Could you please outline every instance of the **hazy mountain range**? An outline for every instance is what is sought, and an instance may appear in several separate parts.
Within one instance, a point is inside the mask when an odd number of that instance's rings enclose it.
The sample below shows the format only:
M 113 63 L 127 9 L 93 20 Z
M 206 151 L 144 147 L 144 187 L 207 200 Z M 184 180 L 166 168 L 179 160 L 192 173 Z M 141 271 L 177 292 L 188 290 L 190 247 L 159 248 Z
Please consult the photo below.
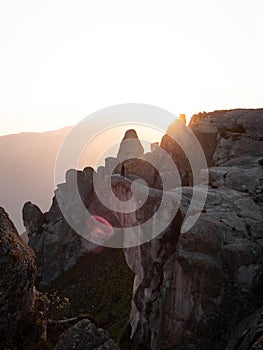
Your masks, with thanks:
M 24 231 L 24 227 L 22 221 L 22 208 L 24 203 L 29 200 L 38 204 L 40 208 L 44 211 L 48 210 L 53 196 L 54 186 L 54 169 L 57 153 L 63 140 L 72 127 L 66 127 L 58 130 L 38 133 L 28 132 L 2 136 L 0 138 L 0 162 L 1 166 L 0 177 L 0 205 L 6 209 L 20 233 Z

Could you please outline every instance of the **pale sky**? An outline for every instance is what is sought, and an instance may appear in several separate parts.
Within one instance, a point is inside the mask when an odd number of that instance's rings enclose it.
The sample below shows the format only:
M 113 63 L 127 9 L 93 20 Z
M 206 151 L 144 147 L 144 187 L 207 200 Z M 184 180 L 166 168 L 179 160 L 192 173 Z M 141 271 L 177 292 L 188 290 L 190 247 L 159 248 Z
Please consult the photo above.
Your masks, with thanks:
M 75 124 L 80 120 L 99 109 L 115 104 L 132 102 L 151 104 L 168 110 L 175 115 L 185 113 L 189 119 L 193 113 L 218 109 L 245 108 L 256 108 L 263 107 L 263 25 L 262 16 L 263 4 L 262 0 L 161 0 L 157 1 L 153 0 L 71 0 L 1 0 L 0 5 L 0 135 L 24 131 L 44 131 Z

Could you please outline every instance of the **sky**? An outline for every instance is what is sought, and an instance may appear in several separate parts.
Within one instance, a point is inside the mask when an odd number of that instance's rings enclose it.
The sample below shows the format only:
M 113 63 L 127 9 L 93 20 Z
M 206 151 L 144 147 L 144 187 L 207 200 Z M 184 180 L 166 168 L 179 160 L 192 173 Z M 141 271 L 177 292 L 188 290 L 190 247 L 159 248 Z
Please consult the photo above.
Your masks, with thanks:
M 75 124 L 88 115 L 104 107 L 122 103 L 145 103 L 160 107 L 171 112 L 176 116 L 184 112 L 188 119 L 195 113 L 220 109 L 245 108 L 262 108 L 263 96 L 263 41 L 262 0 L 158 0 L 110 0 L 9 0 L 0 2 L 0 135 L 25 131 L 42 131 L 55 129 Z

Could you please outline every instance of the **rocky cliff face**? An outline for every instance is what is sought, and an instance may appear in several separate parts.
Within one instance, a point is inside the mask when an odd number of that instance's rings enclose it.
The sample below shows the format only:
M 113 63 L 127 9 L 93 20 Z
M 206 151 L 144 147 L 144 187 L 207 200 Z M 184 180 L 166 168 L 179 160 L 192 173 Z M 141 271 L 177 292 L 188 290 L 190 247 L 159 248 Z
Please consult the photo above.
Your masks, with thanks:
M 198 221 L 189 231 L 182 233 L 181 226 L 193 194 L 190 164 L 182 149 L 167 135 L 162 139 L 161 147 L 157 147 L 153 153 L 143 154 L 138 142 L 131 132 L 126 135 L 136 146 L 135 152 L 130 152 L 122 145 L 117 159 L 111 158 L 106 159 L 104 167 L 100 167 L 95 175 L 110 182 L 114 193 L 119 199 L 126 200 L 131 198 L 131 182 L 139 177 L 144 178 L 151 188 L 146 203 L 134 213 L 126 214 L 119 212 L 112 201 L 112 210 L 106 209 L 100 202 L 94 190 L 91 169 L 87 168 L 77 174 L 81 198 L 90 211 L 105 218 L 114 226 L 125 228 L 134 225 L 141 225 L 141 235 L 149 238 L 148 242 L 132 248 L 125 248 L 124 253 L 128 265 L 135 274 L 130 320 L 125 334 L 131 341 L 135 347 L 154 350 L 169 349 L 225 349 L 229 335 L 234 329 L 234 325 L 262 305 L 263 284 L 262 265 L 263 233 L 262 227 L 263 219 L 263 110 L 235 110 L 200 114 L 193 117 L 190 126 L 203 147 L 209 167 L 209 188 L 206 202 Z M 29 237 L 29 243 L 37 253 L 38 261 L 42 282 L 48 283 L 64 270 L 73 265 L 78 257 L 90 248 L 89 243 L 75 233 L 66 223 L 57 204 L 58 196 L 64 198 L 69 210 L 75 207 L 74 199 L 71 195 L 71 170 L 67 174 L 66 183 L 58 186 L 51 208 L 48 213 L 43 214 L 31 204 L 27 204 L 24 209 L 24 221 Z M 162 157 L 160 148 L 170 155 L 176 163 L 184 185 L 179 210 L 174 218 L 161 234 L 151 240 L 151 236 L 159 223 L 171 214 L 178 198 L 178 189 L 173 180 L 175 175 Z M 143 226 L 144 221 L 151 217 L 160 204 L 163 194 L 161 178 L 154 168 L 158 168 L 169 184 L 165 215 L 158 217 L 147 225 Z M 128 174 L 124 179 L 115 173 L 120 173 L 119 160 L 123 161 Z M 140 159 L 134 158 L 127 162 L 120 157 L 128 152 L 129 156 L 140 155 Z M 207 189 L 200 184 L 197 188 L 200 194 Z M 35 212 L 33 221 L 30 210 Z
M 137 346 L 143 346 L 147 349 L 225 349 L 228 334 L 235 323 L 262 303 L 263 287 L 262 279 L 263 217 L 263 189 L 262 185 L 263 177 L 262 157 L 263 143 L 263 110 L 234 110 L 236 111 L 200 115 L 192 120 L 190 126 L 199 139 L 203 147 L 209 164 L 210 182 L 208 195 L 205 207 L 197 222 L 188 232 L 177 235 L 181 224 L 178 219 L 159 236 L 147 244 L 125 250 L 127 262 L 136 274 L 134 286 L 130 323 L 131 329 L 130 335 Z M 184 188 L 180 209 L 183 216 L 192 195 L 192 188 Z M 163 140 L 163 145 L 172 154 L 177 154 L 177 146 Z M 166 249 L 177 236 L 172 249 Z
M 60 275 L 64 271 L 68 269 L 74 265 L 79 257 L 83 255 L 87 251 L 85 247 L 85 241 L 78 235 L 74 231 L 63 218 L 56 204 L 56 200 L 54 197 L 53 205 L 48 213 L 43 214 L 38 207 L 30 202 L 25 203 L 23 210 L 23 218 L 29 239 L 28 244 L 35 252 L 37 259 L 37 283 L 48 284 Z
M 91 214 L 98 215 L 108 220 L 111 225 L 115 227 L 120 227 L 124 219 L 119 217 L 115 210 L 110 210 L 101 203 L 94 188 L 94 179 L 100 183 L 100 192 L 103 192 L 104 183 L 112 176 L 116 195 L 125 199 L 121 192 L 125 191 L 127 195 L 130 193 L 130 183 L 125 185 L 125 182 L 120 175 L 121 171 L 121 163 L 125 163 L 125 169 L 126 175 L 133 176 L 137 178 L 146 174 L 145 178 L 149 185 L 153 185 L 153 183 L 158 183 L 158 176 L 155 176 L 156 171 L 148 162 L 144 160 L 143 149 L 135 130 L 128 130 L 123 138 L 117 158 L 106 158 L 104 167 L 99 167 L 96 173 L 90 166 L 81 171 L 71 169 L 67 171 L 65 183 L 59 184 L 54 196 L 52 204 L 48 212 L 44 213 L 34 204 L 30 202 L 25 203 L 23 210 L 23 220 L 29 240 L 28 244 L 34 251 L 37 257 L 38 275 L 38 282 L 44 285 L 50 284 L 65 271 L 74 266 L 78 258 L 95 250 L 96 246 L 75 232 L 65 219 L 61 212 L 58 202 L 62 203 L 68 213 L 74 217 L 74 221 L 82 221 L 78 217 L 79 200 L 72 191 L 73 187 L 74 177 L 77 177 L 79 193 L 82 201 Z M 128 156 L 129 160 L 124 161 Z M 117 186 L 120 182 L 121 186 Z
M 40 293 L 36 291 L 35 286 L 36 265 L 34 253 L 23 241 L 3 208 L 0 208 L 0 349 L 35 349 L 39 342 L 45 338 L 46 327 L 45 324 L 45 302 Z
M 47 306 L 52 302 L 35 289 L 36 271 L 36 259 L 34 253 L 18 234 L 16 229 L 4 209 L 0 207 L 0 349 L 11 350 L 20 350 L 53 349 L 53 345 L 46 336 L 55 333 L 56 321 L 52 320 L 47 320 Z M 93 349 L 107 349 L 111 350 L 115 349 L 119 349 L 106 331 L 96 326 L 89 319 L 84 319 L 73 326 L 68 328 L 60 337 L 54 349 L 74 349 L 78 350 Z M 42 215 L 36 206 L 28 203 L 29 210 L 26 212 L 33 214 L 30 230 L 36 230 L 42 221 Z M 71 318 L 68 324 L 72 324 L 73 319 Z M 62 323 L 68 322 L 63 319 Z

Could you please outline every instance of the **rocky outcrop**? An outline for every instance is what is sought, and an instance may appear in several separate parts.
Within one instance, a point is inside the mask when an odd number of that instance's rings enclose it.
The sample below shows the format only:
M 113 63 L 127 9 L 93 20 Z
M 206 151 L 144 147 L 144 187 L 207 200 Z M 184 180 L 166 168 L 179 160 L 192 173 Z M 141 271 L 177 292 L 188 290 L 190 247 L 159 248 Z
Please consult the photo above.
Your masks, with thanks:
M 133 306 L 131 314 L 132 337 L 137 346 L 144 344 L 147 349 L 169 349 L 176 346 L 176 349 L 191 349 L 215 348 L 215 342 L 218 349 L 224 349 L 223 337 L 239 319 L 257 305 L 257 301 L 262 302 L 260 298 L 262 291 L 262 247 L 258 241 L 262 236 L 262 214 L 253 201 L 245 194 L 223 189 L 216 190 L 210 189 L 208 196 L 206 206 L 195 226 L 189 232 L 178 234 L 180 221 L 175 221 L 174 226 L 169 228 L 170 235 L 163 244 L 162 237 L 158 237 L 146 245 L 126 250 L 126 258 L 130 266 L 136 274 L 133 297 Z M 191 189 L 184 191 L 181 209 L 183 214 L 186 208 L 184 206 L 191 197 Z M 179 237 L 176 246 L 169 252 L 166 244 L 172 245 L 171 237 Z
M 57 350 L 69 350 L 73 349 L 78 350 L 118 350 L 119 348 L 110 337 L 108 333 L 104 330 L 95 326 L 89 319 L 84 319 L 73 326 L 63 333 L 54 349 Z
M 179 128 L 180 126 L 180 122 L 181 121 L 177 120 L 172 124 L 170 125 L 167 131 L 166 135 L 163 136 L 160 146 L 163 149 L 170 155 L 176 165 L 177 168 L 180 175 L 182 186 L 187 186 L 190 184 L 191 180 L 191 167 L 186 155 L 184 151 L 181 147 L 181 146 L 169 135 L 174 134 L 175 130 Z
M 131 137 L 137 146 L 131 151 L 122 144 L 117 160 L 109 157 L 105 162 L 105 167 L 100 167 L 96 174 L 90 168 L 76 173 L 82 200 L 91 213 L 102 216 L 113 226 L 123 228 L 139 225 L 141 237 L 147 237 L 145 244 L 125 248 L 125 257 L 128 265 L 135 274 L 130 320 L 125 333 L 134 347 L 153 350 L 170 349 L 210 349 L 225 350 L 229 336 L 240 321 L 262 305 L 263 283 L 262 266 L 263 233 L 262 229 L 263 215 L 263 110 L 236 110 L 200 114 L 193 117 L 190 126 L 202 145 L 209 167 L 209 185 L 206 203 L 197 222 L 187 231 L 180 230 L 193 195 L 190 164 L 183 149 L 170 138 L 169 131 L 162 141 L 160 147 L 156 145 L 153 152 L 143 154 L 136 137 Z M 89 243 L 75 233 L 65 221 L 58 205 L 58 198 L 66 204 L 68 212 L 74 213 L 77 203 L 72 193 L 72 178 L 76 171 L 70 170 L 66 177 L 66 183 L 58 186 L 50 211 L 44 214 L 44 223 L 39 227 L 33 222 L 25 220 L 28 230 L 35 230 L 30 236 L 29 243 L 43 260 L 37 260 L 41 270 L 42 281 L 48 283 L 75 262 L 78 257 L 89 249 Z M 132 197 L 132 181 L 142 177 L 151 187 L 145 204 L 134 213 L 125 213 L 119 209 L 115 201 L 109 199 L 111 210 L 105 208 L 98 196 L 100 191 L 108 199 L 103 184 L 110 183 L 113 191 L 118 199 L 126 201 Z M 176 164 L 184 186 L 179 209 L 174 219 L 165 226 L 161 233 L 156 235 L 157 227 L 167 220 L 178 203 L 180 189 L 174 180 L 175 172 L 164 159 L 162 151 L 169 154 Z M 207 187 L 199 183 L 195 189 L 201 198 Z M 94 191 L 94 176 L 102 182 L 99 192 Z M 126 173 L 124 179 L 120 175 L 120 162 L 124 162 Z M 162 204 L 165 209 L 152 220 L 148 221 Z M 164 192 L 160 175 L 170 185 Z M 138 204 L 143 191 L 143 185 L 137 188 Z M 163 205 L 161 200 L 164 194 L 168 196 Z M 201 207 L 197 195 L 195 207 Z M 126 161 L 121 155 L 134 157 Z M 192 218 L 197 214 L 193 207 Z M 176 127 L 176 122 L 169 130 Z
M 227 350 L 261 350 L 263 347 L 263 308 L 260 308 L 239 323 L 232 335 L 230 336 L 230 340 L 226 349 Z
M 129 176 L 133 175 L 144 179 L 150 187 L 155 187 L 160 188 L 160 181 L 158 173 L 155 168 L 154 164 L 157 160 L 157 151 L 155 155 L 150 152 L 145 154 L 143 147 L 141 143 L 135 130 L 131 129 L 126 132 L 121 142 L 119 150 L 117 155 L 117 159 L 115 159 L 115 168 L 113 173 L 121 174 L 121 170 L 122 164 L 124 167 L 125 176 Z M 105 162 L 105 167 L 107 170 L 107 162 Z
M 72 169 L 68 170 L 65 177 L 65 183 L 59 184 L 55 192 L 51 207 L 48 212 L 42 213 L 38 207 L 30 202 L 25 203 L 23 210 L 23 220 L 29 240 L 28 244 L 34 251 L 37 257 L 38 277 L 38 283 L 48 285 L 58 277 L 65 271 L 72 267 L 80 257 L 96 249 L 96 245 L 88 241 L 80 235 L 76 233 L 68 223 L 61 211 L 59 203 L 63 205 L 65 211 L 74 221 L 85 225 L 85 223 L 79 216 L 79 195 L 84 205 L 88 209 L 91 214 L 99 215 L 107 219 L 110 224 L 115 227 L 120 227 L 119 219 L 114 210 L 110 210 L 103 205 L 94 190 L 94 179 L 100 182 L 100 190 L 103 192 L 104 183 L 112 173 L 114 178 L 117 174 L 117 182 L 121 180 L 120 175 L 121 162 L 125 163 L 125 177 L 140 178 L 144 177 L 147 183 L 153 186 L 155 182 L 158 188 L 160 182 L 158 176 L 154 167 L 145 160 L 149 155 L 144 156 L 144 151 L 135 130 L 128 130 L 123 138 L 117 158 L 106 158 L 104 167 L 99 167 L 96 173 L 91 167 L 86 167 L 83 171 L 79 171 Z M 77 178 L 78 189 L 79 193 L 76 195 L 73 190 L 75 178 Z M 131 158 L 124 161 L 125 157 Z M 128 186 L 130 193 L 130 183 Z
M 40 209 L 35 205 L 30 202 L 28 202 L 24 205 L 23 210 L 23 214 L 24 226 L 25 226 L 28 237 L 30 237 L 35 234 L 40 233 L 41 233 L 42 229 L 42 225 L 44 224 L 44 216 Z
M 45 301 L 40 293 L 35 290 L 35 283 L 36 267 L 35 256 L 32 250 L 26 245 L 18 234 L 16 229 L 3 208 L 0 208 L 0 303 L 0 349 L 35 349 L 38 344 L 45 336 Z
M 234 165 L 243 164 L 248 165 L 248 158 L 257 157 L 262 157 L 263 147 L 263 134 L 262 117 L 263 109 L 249 110 L 238 109 L 237 110 L 207 113 L 196 115 L 191 119 L 190 126 L 198 138 L 205 152 L 209 166 L 217 166 L 225 164 Z
M 263 303 L 262 263 L 263 235 L 262 185 L 263 171 L 261 164 L 263 141 L 263 110 L 238 110 L 228 112 L 199 115 L 193 118 L 190 126 L 200 140 L 210 166 L 210 184 L 206 204 L 196 224 L 187 232 L 179 234 L 181 222 L 178 218 L 159 236 L 146 244 L 125 250 L 126 261 L 136 275 L 134 285 L 130 325 L 130 336 L 135 346 L 153 350 L 166 349 L 225 349 L 228 335 L 232 332 L 233 326 Z M 185 187 L 183 193 L 180 208 L 183 217 L 192 198 L 192 187 Z M 162 146 L 176 157 L 180 157 L 177 146 L 167 137 L 163 139 Z M 205 191 L 204 187 L 200 186 L 199 191 Z M 185 164 L 183 159 L 180 164 Z
M 23 210 L 23 220 L 29 240 L 28 244 L 34 251 L 37 257 L 38 277 L 38 283 L 44 284 L 48 284 L 59 276 L 63 271 L 67 270 L 75 264 L 78 258 L 89 251 L 89 243 L 72 229 L 63 216 L 59 207 L 57 198 L 59 197 L 64 204 L 68 211 L 77 212 L 76 208 L 78 204 L 77 200 L 72 192 L 72 184 L 75 174 L 78 180 L 78 185 L 82 201 L 89 205 L 93 197 L 93 169 L 88 167 L 81 171 L 77 171 L 71 168 L 66 175 L 66 182 L 59 185 L 55 192 L 52 204 L 48 212 L 42 213 L 38 207 L 30 202 L 25 203 Z
M 60 275 L 64 271 L 68 269 L 74 265 L 79 257 L 88 251 L 86 245 L 86 241 L 72 229 L 63 217 L 61 217 L 57 220 L 51 221 L 45 220 L 43 225 L 35 232 L 30 231 L 26 233 L 29 235 L 29 245 L 35 252 L 37 259 L 38 272 L 37 277 L 37 282 L 43 284 L 48 284 Z M 27 215 L 28 209 L 33 204 L 29 203 L 26 203 L 22 211 Z M 51 212 L 47 213 L 47 217 L 53 215 L 53 206 Z
M 131 129 L 127 130 L 121 142 L 119 150 L 117 155 L 117 159 L 121 162 L 130 158 L 139 158 L 144 154 L 144 150 L 138 138 L 138 136 L 135 130 Z

